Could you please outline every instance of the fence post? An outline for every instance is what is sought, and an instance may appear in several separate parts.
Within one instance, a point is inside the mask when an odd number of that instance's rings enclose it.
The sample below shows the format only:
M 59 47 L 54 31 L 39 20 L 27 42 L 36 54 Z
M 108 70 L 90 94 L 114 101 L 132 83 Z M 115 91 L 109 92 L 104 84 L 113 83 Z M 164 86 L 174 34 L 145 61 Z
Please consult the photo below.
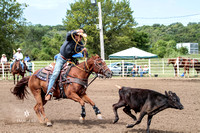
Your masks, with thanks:
M 121 66 L 122 70 L 122 77 L 124 77 L 124 60 L 122 60 L 122 68 Z
M 194 74 L 194 61 L 195 61 L 193 57 L 193 76 Z
M 5 78 L 4 71 L 4 63 L 2 63 L 2 68 L 3 80 Z
M 33 61 L 32 63 L 32 71 L 34 74 L 35 68 L 34 69 L 35 65 Z
M 179 77 L 179 58 L 178 57 L 176 62 L 177 64 L 177 77 Z
M 162 58 L 162 63 L 163 61 L 162 65 L 163 63 L 163 75 L 164 73 L 164 69 L 165 71 L 164 64 L 164 58 Z
M 149 69 L 149 74 L 151 77 L 151 63 L 150 58 L 148 63 Z

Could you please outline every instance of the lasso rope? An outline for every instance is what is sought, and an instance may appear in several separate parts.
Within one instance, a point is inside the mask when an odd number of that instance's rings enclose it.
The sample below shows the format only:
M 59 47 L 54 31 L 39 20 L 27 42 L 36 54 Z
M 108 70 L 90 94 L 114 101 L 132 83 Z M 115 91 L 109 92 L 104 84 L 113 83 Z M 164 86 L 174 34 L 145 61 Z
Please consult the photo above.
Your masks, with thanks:
M 76 44 L 74 50 L 76 53 L 81 53 L 84 51 L 82 50 L 79 52 L 76 51 L 77 45 L 82 46 L 86 46 L 87 40 L 87 38 L 82 36 L 85 42 L 86 43 L 82 45 L 80 44 L 79 43 L 74 37 L 73 35 L 75 31 L 75 29 L 71 34 L 72 39 L 74 40 Z M 83 58 L 85 59 L 85 63 L 88 70 L 89 70 L 89 68 L 87 64 L 86 58 L 86 54 L 85 53 Z M 72 64 L 81 70 L 86 71 L 76 65 L 74 62 L 71 62 Z M 81 36 L 79 33 L 79 38 Z
M 85 70 L 76 65 L 74 62 L 69 61 L 69 63 L 73 64 L 74 66 L 83 71 L 85 71 Z M 85 62 L 85 63 L 87 67 L 87 68 L 89 72 L 89 68 L 86 61 Z

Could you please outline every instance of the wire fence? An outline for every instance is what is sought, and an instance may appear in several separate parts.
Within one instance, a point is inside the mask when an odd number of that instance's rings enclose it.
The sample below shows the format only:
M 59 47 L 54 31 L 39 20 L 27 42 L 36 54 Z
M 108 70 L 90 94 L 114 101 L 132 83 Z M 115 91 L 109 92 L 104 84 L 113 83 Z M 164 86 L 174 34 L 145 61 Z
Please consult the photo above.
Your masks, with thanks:
M 107 60 L 105 61 L 107 65 L 113 73 L 114 78 L 115 77 L 145 77 L 143 76 L 150 77 L 161 77 L 165 78 L 174 77 L 175 75 L 175 70 L 173 64 L 169 64 L 168 60 L 170 60 L 168 58 L 164 58 L 162 59 L 150 59 L 130 60 Z M 188 63 L 189 73 L 189 78 L 200 78 L 200 58 L 196 58 L 194 59 L 189 59 Z M 33 61 L 32 64 L 32 70 L 33 72 L 46 66 L 51 65 L 49 64 L 55 61 Z M 183 77 L 184 75 L 184 71 L 183 67 L 184 61 L 178 60 L 177 58 L 173 58 L 176 60 L 174 65 L 177 70 L 177 77 Z M 4 67 L 1 63 L 0 72 L 0 80 L 6 79 L 11 80 L 14 78 L 7 68 L 5 71 L 5 65 Z M 26 72 L 25 76 L 31 75 L 33 73 Z M 149 69 L 147 70 L 149 71 L 145 72 L 145 68 Z M 199 71 L 199 74 L 196 72 Z

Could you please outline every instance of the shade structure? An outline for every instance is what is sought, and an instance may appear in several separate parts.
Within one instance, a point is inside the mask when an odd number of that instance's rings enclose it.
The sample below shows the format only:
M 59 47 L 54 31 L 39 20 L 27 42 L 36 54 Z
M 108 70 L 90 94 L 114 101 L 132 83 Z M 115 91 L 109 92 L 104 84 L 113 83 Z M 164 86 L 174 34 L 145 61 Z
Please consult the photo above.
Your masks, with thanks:
M 134 47 L 124 50 L 121 51 L 113 54 L 109 55 L 109 59 L 131 59 L 146 58 L 157 58 L 158 56 L 156 55 L 142 50 Z

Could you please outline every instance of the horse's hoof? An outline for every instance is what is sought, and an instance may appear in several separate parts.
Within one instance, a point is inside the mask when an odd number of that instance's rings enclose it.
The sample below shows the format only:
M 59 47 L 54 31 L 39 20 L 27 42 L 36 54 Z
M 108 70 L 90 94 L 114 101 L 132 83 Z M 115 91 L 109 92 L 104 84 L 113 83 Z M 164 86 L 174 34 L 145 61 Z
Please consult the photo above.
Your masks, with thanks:
M 128 128 L 132 128 L 134 126 L 131 124 L 127 124 L 126 127 Z
M 79 121 L 80 123 L 84 123 L 85 118 L 81 117 L 80 116 Z
M 97 114 L 97 119 L 103 119 L 101 114 Z
M 50 122 L 48 122 L 46 123 L 47 127 L 53 126 L 52 125 L 52 123 Z

